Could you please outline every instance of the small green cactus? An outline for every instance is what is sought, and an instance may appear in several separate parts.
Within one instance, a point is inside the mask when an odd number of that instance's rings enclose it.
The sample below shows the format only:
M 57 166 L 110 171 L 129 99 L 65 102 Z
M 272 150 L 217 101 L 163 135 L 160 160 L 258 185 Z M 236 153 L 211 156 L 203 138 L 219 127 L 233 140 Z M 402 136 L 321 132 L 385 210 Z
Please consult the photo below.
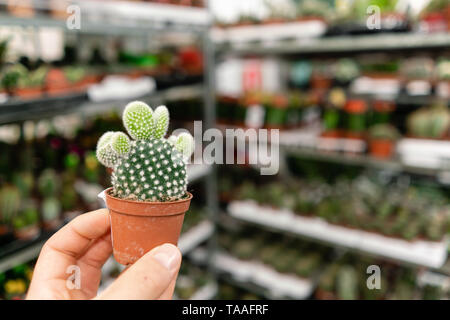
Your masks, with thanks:
M 369 128 L 369 133 L 370 139 L 375 140 L 387 140 L 394 141 L 398 139 L 400 135 L 398 131 L 394 126 L 387 124 L 377 124 Z
M 44 222 L 50 222 L 55 220 L 59 218 L 60 217 L 61 209 L 61 205 L 59 200 L 55 197 L 49 197 L 45 199 L 42 202 L 41 206 L 42 218 Z
M 97 145 L 96 154 L 100 163 L 114 170 L 112 174 L 113 195 L 123 199 L 143 201 L 171 201 L 181 199 L 186 195 L 187 179 L 186 162 L 193 153 L 194 145 L 193 137 L 187 133 L 183 133 L 177 136 L 172 136 L 167 139 L 165 137 L 169 124 L 169 112 L 165 106 L 160 106 L 153 111 L 146 103 L 138 101 L 133 101 L 126 106 L 123 115 L 123 123 L 128 133 L 134 140 L 130 140 L 127 135 L 121 132 L 107 132 L 101 136 Z
M 0 191 L 0 224 L 9 224 L 14 216 L 15 216 L 20 209 L 21 201 L 20 193 L 17 187 L 10 186 L 4 186 Z
M 32 172 L 28 171 L 23 171 L 25 172 L 21 172 L 14 175 L 13 180 L 15 186 L 19 189 L 20 193 L 23 198 L 28 198 L 34 186 L 34 178 Z
M 352 266 L 348 265 L 343 265 L 339 270 L 337 274 L 336 282 L 337 294 L 340 299 L 345 300 L 354 300 L 358 298 L 358 290 L 357 275 L 356 271 Z
M 56 173 L 53 169 L 45 169 L 41 174 L 39 177 L 38 182 L 38 189 L 42 196 L 47 197 L 51 197 L 55 195 L 59 189 L 60 188 L 60 184 Z
M 39 216 L 38 211 L 36 207 L 33 203 L 29 203 L 24 206 L 24 207 L 19 213 L 15 215 L 12 222 L 15 229 L 18 230 L 26 228 L 32 226 L 37 225 L 39 221 Z

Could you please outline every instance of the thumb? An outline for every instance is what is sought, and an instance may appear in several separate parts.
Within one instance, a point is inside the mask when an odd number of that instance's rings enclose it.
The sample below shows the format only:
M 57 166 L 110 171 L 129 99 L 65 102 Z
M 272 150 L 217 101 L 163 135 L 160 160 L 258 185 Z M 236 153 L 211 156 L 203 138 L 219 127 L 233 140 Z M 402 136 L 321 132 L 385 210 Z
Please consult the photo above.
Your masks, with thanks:
M 103 292 L 95 299 L 114 300 L 144 300 L 157 299 L 163 294 L 177 275 L 181 264 L 181 254 L 178 248 L 171 244 L 164 244 L 153 249 L 142 257 L 122 273 L 116 281 L 114 282 Z

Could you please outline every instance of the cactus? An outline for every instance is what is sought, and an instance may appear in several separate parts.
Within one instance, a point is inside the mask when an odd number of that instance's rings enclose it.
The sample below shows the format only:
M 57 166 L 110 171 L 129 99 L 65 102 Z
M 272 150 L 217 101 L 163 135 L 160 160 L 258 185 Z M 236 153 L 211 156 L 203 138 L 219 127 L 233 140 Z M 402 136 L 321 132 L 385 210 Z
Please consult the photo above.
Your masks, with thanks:
M 17 230 L 23 229 L 37 224 L 39 220 L 39 216 L 38 211 L 34 203 L 30 202 L 30 203 L 26 204 L 22 210 L 17 214 L 15 216 L 12 221 L 13 223 L 14 228 Z
M 13 178 L 13 182 L 20 192 L 22 198 L 27 198 L 29 197 L 34 185 L 34 178 L 32 172 L 28 171 L 26 171 L 15 174 Z
M 358 292 L 357 275 L 356 271 L 353 267 L 349 265 L 345 265 L 340 268 L 338 272 L 336 281 L 337 294 L 340 299 L 345 300 L 354 300 L 358 298 Z
M 20 209 L 21 199 L 19 190 L 15 187 L 11 186 L 4 186 L 0 191 L 0 209 L 1 217 L 0 222 L 3 224 L 8 224 L 11 220 L 17 213 Z
M 38 180 L 38 189 L 42 196 L 47 197 L 51 197 L 55 195 L 59 189 L 60 188 L 60 184 L 57 176 L 54 170 L 52 169 L 45 169 L 41 174 Z
M 47 222 L 54 221 L 59 218 L 61 210 L 61 205 L 59 201 L 56 197 L 49 197 L 45 199 L 44 199 L 41 205 L 42 218 L 44 222 Z
M 1 82 L 4 89 L 10 93 L 18 86 L 19 79 L 25 76 L 28 72 L 26 68 L 23 65 L 19 64 L 15 64 L 7 67 L 3 70 L 2 75 Z
M 113 188 L 112 195 L 124 199 L 143 201 L 173 201 L 185 197 L 187 185 L 187 161 L 193 152 L 194 144 L 193 137 L 187 133 L 182 133 L 177 136 L 172 136 L 167 139 L 164 138 L 169 124 L 169 112 L 165 106 L 160 106 L 153 111 L 146 103 L 135 100 L 127 105 L 123 113 L 123 123 L 128 133 L 134 140 L 130 140 L 124 132 L 107 132 L 101 136 L 97 144 L 96 155 L 100 163 L 114 170 L 111 177 Z
M 386 124 L 378 124 L 369 128 L 369 133 L 370 139 L 375 140 L 387 140 L 394 141 L 398 139 L 400 135 L 398 131 L 394 126 Z

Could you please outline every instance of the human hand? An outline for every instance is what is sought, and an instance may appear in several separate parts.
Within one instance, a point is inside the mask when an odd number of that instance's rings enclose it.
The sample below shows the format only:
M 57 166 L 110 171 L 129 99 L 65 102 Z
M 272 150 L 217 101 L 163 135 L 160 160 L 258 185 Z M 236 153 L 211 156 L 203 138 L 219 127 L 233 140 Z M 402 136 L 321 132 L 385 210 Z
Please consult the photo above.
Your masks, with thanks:
M 171 244 L 164 244 L 153 249 L 128 268 L 103 292 L 97 296 L 97 292 L 101 278 L 101 268 L 113 252 L 110 233 L 110 221 L 107 209 L 99 209 L 79 216 L 55 233 L 44 245 L 37 261 L 28 293 L 27 299 L 128 299 L 171 299 L 181 262 L 181 254 L 178 248 Z M 66 273 L 70 266 L 77 266 L 80 271 L 80 288 L 71 289 L 66 284 L 70 274 Z

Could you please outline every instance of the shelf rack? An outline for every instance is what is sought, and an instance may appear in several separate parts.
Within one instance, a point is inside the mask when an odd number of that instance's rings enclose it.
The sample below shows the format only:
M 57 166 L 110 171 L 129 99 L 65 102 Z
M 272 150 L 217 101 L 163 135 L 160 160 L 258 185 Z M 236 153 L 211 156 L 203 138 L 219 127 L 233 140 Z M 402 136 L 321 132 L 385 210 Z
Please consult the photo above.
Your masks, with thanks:
M 344 36 L 305 38 L 296 40 L 291 40 L 251 43 L 234 43 L 232 38 L 218 43 L 220 53 L 231 53 L 239 55 L 281 55 L 304 54 L 345 53 L 371 52 L 403 50 L 427 50 L 448 49 L 450 46 L 450 34 L 446 33 L 425 34 L 413 33 L 387 33 L 383 34 L 352 36 Z
M 216 269 L 221 274 L 221 278 L 227 281 L 237 285 L 252 292 L 257 292 L 269 299 L 280 299 L 284 298 L 293 299 L 307 299 L 312 293 L 315 287 L 314 282 L 309 279 L 303 279 L 292 275 L 282 274 L 269 267 L 257 262 L 247 261 L 240 260 L 228 254 L 220 252 L 216 252 L 212 260 L 212 263 Z M 189 256 L 196 264 L 204 264 L 206 259 L 206 250 L 202 248 L 196 248 Z
M 122 111 L 129 100 L 116 100 L 101 102 L 90 102 L 87 93 L 80 93 L 66 96 L 56 97 L 47 97 L 34 100 L 13 100 L 0 104 L 0 125 L 20 122 L 30 120 L 36 120 L 50 118 L 56 116 L 76 113 L 85 116 L 90 116 L 104 112 L 113 110 Z M 162 90 L 156 91 L 140 97 L 136 97 L 133 99 L 139 99 L 146 102 L 168 102 L 180 99 L 195 98 L 201 98 L 203 94 L 203 85 L 193 85 L 177 86 Z
M 379 257 L 400 264 L 417 266 L 429 271 L 450 275 L 446 269 L 448 238 L 438 242 L 409 243 L 405 241 L 352 230 L 334 230 L 335 226 L 330 225 L 323 221 L 313 223 L 290 212 L 270 212 L 275 210 L 259 207 L 247 210 L 229 209 L 226 216 L 259 226 L 265 229 L 289 234 L 359 254 Z M 294 36 L 268 40 L 262 35 L 260 41 L 244 41 L 232 38 L 239 35 L 239 27 L 212 31 L 212 37 L 216 47 L 216 56 L 222 58 L 227 56 L 231 57 L 279 56 L 289 59 L 299 56 L 323 56 L 333 54 L 337 56 L 349 56 L 360 53 L 371 52 L 387 52 L 391 53 L 404 52 L 440 51 L 447 52 L 450 48 L 450 33 L 423 34 L 415 33 L 390 33 L 354 36 L 308 37 Z M 280 176 L 284 177 L 285 160 L 287 156 L 294 155 L 304 159 L 386 170 L 436 178 L 436 181 L 442 185 L 450 185 L 448 166 L 440 167 L 413 166 L 406 163 L 400 158 L 378 159 L 362 154 L 326 151 L 317 148 L 317 141 L 313 139 L 307 146 L 300 143 L 296 132 L 287 132 L 288 140 L 280 131 Z M 411 97 L 401 92 L 395 98 L 397 103 L 403 105 L 424 105 L 433 100 L 432 96 Z M 231 276 L 227 281 L 255 292 L 259 292 L 249 284 L 238 281 Z M 344 232 L 350 236 L 357 234 L 353 239 L 348 239 Z M 340 233 L 331 231 L 345 231 Z
M 3 14 L 0 15 L 0 25 L 5 26 L 40 28 L 44 27 L 57 28 L 66 32 L 102 35 L 134 35 L 138 34 L 142 35 L 146 34 L 150 31 L 176 31 L 200 33 L 204 32 L 211 22 L 211 15 L 207 9 L 165 4 L 145 3 L 141 3 L 122 1 L 109 1 L 107 5 L 102 1 L 79 1 L 73 0 L 66 3 L 76 5 L 80 8 L 80 29 L 69 29 L 65 20 L 52 18 L 48 16 L 37 13 L 32 17 L 20 17 Z M 46 3 L 42 2 L 38 8 L 48 10 L 52 9 Z M 65 7 L 61 7 L 62 10 L 65 11 Z
M 423 240 L 409 241 L 385 236 L 371 232 L 353 229 L 330 224 L 319 218 L 312 218 L 299 216 L 286 209 L 275 209 L 264 206 L 260 206 L 251 201 L 237 201 L 229 203 L 228 212 L 233 218 L 252 223 L 265 228 L 313 240 L 330 245 L 352 250 L 353 251 L 379 257 L 409 265 L 431 268 L 439 268 L 443 266 L 447 258 L 447 253 L 448 239 L 446 238 L 438 242 L 427 241 Z
M 204 68 L 204 76 L 201 84 L 177 86 L 154 92 L 138 98 L 147 102 L 166 102 L 179 99 L 192 98 L 201 98 L 203 102 L 203 113 L 204 127 L 213 127 L 215 122 L 213 52 L 209 37 L 209 28 L 212 21 L 212 16 L 208 8 L 195 8 L 171 5 L 117 1 L 112 1 L 107 4 L 103 1 L 70 1 L 71 4 L 80 5 L 81 13 L 81 29 L 68 29 L 65 20 L 59 20 L 37 14 L 30 18 L 21 18 L 0 13 L 0 26 L 11 26 L 38 30 L 46 27 L 57 28 L 66 33 L 79 34 L 88 34 L 106 36 L 129 36 L 140 37 L 159 36 L 166 33 L 190 33 L 198 37 L 203 46 Z M 75 113 L 85 116 L 92 115 L 111 110 L 123 110 L 126 101 L 119 100 L 100 102 L 89 101 L 87 93 L 81 93 L 63 97 L 47 97 L 34 101 L 20 101 L 10 100 L 0 105 L 0 125 L 15 123 Z M 180 247 L 183 252 L 187 253 L 203 242 L 210 241 L 215 228 L 214 219 L 218 205 L 217 196 L 214 192 L 216 188 L 216 180 L 214 167 L 205 165 L 193 165 L 188 168 L 189 183 L 202 179 L 202 183 L 206 183 L 206 190 L 210 190 L 206 199 L 206 208 L 209 220 L 195 227 L 180 238 Z M 7 270 L 18 264 L 27 262 L 37 257 L 44 243 L 51 235 L 43 235 L 36 240 L 25 242 L 19 247 L 0 257 L 0 272 Z M 213 296 L 216 290 L 210 291 Z M 212 245 L 208 248 L 213 249 Z

